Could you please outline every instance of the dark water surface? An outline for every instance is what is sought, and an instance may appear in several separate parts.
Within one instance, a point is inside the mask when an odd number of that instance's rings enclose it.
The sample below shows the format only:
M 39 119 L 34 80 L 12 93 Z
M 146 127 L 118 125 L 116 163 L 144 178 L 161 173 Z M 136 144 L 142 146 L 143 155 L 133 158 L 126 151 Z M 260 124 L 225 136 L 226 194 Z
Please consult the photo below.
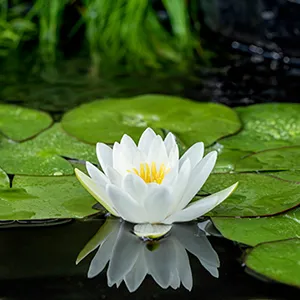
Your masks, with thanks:
M 104 222 L 100 219 L 90 219 L 85 221 L 71 221 L 60 225 L 45 227 L 31 227 L 27 224 L 21 227 L 13 227 L 0 230 L 0 239 L 1 243 L 0 254 L 0 299 L 91 299 L 168 299 L 175 298 L 200 299 L 299 299 L 300 291 L 283 285 L 263 282 L 246 274 L 239 260 L 241 252 L 232 242 L 216 237 L 209 237 L 210 242 L 218 254 L 220 259 L 219 279 L 214 278 L 205 270 L 194 256 L 190 255 L 190 260 L 193 276 L 193 288 L 191 293 L 182 287 L 176 290 L 170 289 L 164 290 L 157 285 L 151 277 L 147 277 L 137 291 L 130 294 L 123 282 L 119 288 L 107 286 L 106 271 L 91 279 L 87 279 L 87 274 L 94 252 L 77 265 L 75 264 L 76 258 L 84 246 L 96 233 Z

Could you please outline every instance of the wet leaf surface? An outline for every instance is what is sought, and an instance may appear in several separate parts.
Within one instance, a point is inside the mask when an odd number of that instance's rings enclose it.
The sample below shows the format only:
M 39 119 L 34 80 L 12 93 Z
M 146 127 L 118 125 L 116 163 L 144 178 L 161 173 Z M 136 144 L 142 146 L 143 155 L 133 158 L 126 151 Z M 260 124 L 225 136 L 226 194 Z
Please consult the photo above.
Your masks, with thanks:
M 269 150 L 256 153 L 245 157 L 237 161 L 235 167 L 235 171 L 264 171 L 287 170 L 295 170 L 300 169 L 300 147 L 294 146 L 296 147 L 290 147 L 274 149 Z
M 9 187 L 9 179 L 6 173 L 0 168 L 0 190 L 1 188 L 5 188 Z
M 65 159 L 61 156 L 83 160 L 88 160 L 92 162 L 97 162 L 94 146 L 83 143 L 65 133 L 61 128 L 60 124 L 56 123 L 49 129 L 42 133 L 34 139 L 20 143 L 5 143 L 0 149 L 0 165 L 8 174 L 31 175 L 70 175 L 74 173 L 74 167 Z
M 250 218 L 231 218 L 213 217 L 212 219 L 215 225 L 224 237 L 250 246 L 254 246 L 260 243 L 280 240 L 298 237 L 300 236 L 300 209 L 296 208 L 286 213 L 272 217 Z
M 257 246 L 247 255 L 245 262 L 247 267 L 256 272 L 267 277 L 280 282 L 291 285 L 295 286 L 300 287 L 300 263 L 299 265 L 300 257 L 300 239 L 289 239 L 291 240 L 286 240 L 274 242 L 264 243 Z
M 214 174 L 209 177 L 202 190 L 208 193 L 214 193 L 231 185 L 238 181 L 239 185 L 233 194 L 208 214 L 211 216 L 240 216 L 244 217 L 249 216 L 263 216 L 276 214 L 288 210 L 300 204 L 300 200 L 299 196 L 300 192 L 300 185 L 296 183 L 282 180 L 266 175 L 242 173 L 240 174 Z
M 92 143 L 100 142 L 111 143 L 119 140 L 124 133 L 131 135 L 136 142 L 146 127 L 151 127 L 160 132 L 160 129 L 166 129 L 172 131 L 185 145 L 189 146 L 198 141 L 202 141 L 207 145 L 211 144 L 222 137 L 235 133 L 240 129 L 240 122 L 235 112 L 226 106 L 210 103 L 197 103 L 181 98 L 169 96 L 155 95 L 146 95 L 133 98 L 123 99 L 115 99 L 95 101 L 78 107 L 65 114 L 62 120 L 63 129 L 70 134 L 85 142 Z
M 221 142 L 226 148 L 235 149 L 246 151 L 260 151 L 279 147 L 300 145 L 300 120 L 299 116 L 300 112 L 300 106 L 297 104 L 273 103 L 271 104 L 262 104 L 236 108 L 236 111 L 241 119 L 243 124 L 243 129 L 237 134 L 222 140 Z
M 65 218 L 80 218 L 99 212 L 91 208 L 97 202 L 82 187 L 74 176 L 41 177 L 33 176 L 15 176 L 13 180 L 13 188 L 0 188 L 0 220 L 11 220 Z
M 0 104 L 0 133 L 2 133 L 8 138 L 13 140 L 18 141 L 24 140 L 32 137 L 36 135 L 50 126 L 52 122 L 52 118 L 46 113 L 41 111 L 25 108 L 18 106 L 4 104 Z

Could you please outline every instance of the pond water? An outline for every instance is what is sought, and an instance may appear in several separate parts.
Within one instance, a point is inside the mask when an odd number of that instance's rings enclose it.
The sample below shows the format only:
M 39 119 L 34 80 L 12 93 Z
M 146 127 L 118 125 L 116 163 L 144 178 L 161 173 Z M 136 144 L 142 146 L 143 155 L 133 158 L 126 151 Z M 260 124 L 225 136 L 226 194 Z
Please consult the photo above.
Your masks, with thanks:
M 33 225 L 7 224 L 5 229 L 1 228 L 0 235 L 1 245 L 1 270 L 0 275 L 1 295 L 2 299 L 121 299 L 158 299 L 178 297 L 183 297 L 189 299 L 248 299 L 297 299 L 298 290 L 282 285 L 262 281 L 247 274 L 241 265 L 240 260 L 241 250 L 231 242 L 219 237 L 206 237 L 199 233 L 195 235 L 197 231 L 197 224 L 192 224 L 189 229 L 183 228 L 175 229 L 180 238 L 184 237 L 185 246 L 190 249 L 198 245 L 202 265 L 194 255 L 189 255 L 193 281 L 191 293 L 181 286 L 178 290 L 168 289 L 162 289 L 149 275 L 142 283 L 135 293 L 130 293 L 123 282 L 119 288 L 113 287 L 108 287 L 106 270 L 90 280 L 87 275 L 92 264 L 92 260 L 97 256 L 96 251 L 91 253 L 76 266 L 75 262 L 79 254 L 87 244 L 99 231 L 105 222 L 101 219 L 94 218 L 83 221 L 67 221 L 63 224 L 48 226 Z M 162 257 L 157 256 L 153 262 L 162 264 L 159 267 L 175 267 L 171 259 L 173 255 L 172 251 L 168 254 L 168 244 L 160 248 L 167 250 Z M 214 266 L 218 256 L 220 261 L 219 275 L 218 279 L 211 275 L 207 270 L 216 275 Z M 94 260 L 94 275 L 102 269 Z M 136 245 L 129 250 L 134 252 L 140 246 Z M 148 247 L 146 251 L 156 253 Z M 122 255 L 121 246 L 118 253 Z M 114 270 L 118 273 L 122 269 Z M 211 248 L 215 248 L 216 254 Z M 96 239 L 94 249 L 97 244 Z
M 100 216 L 77 221 L 71 220 L 54 220 L 47 222 L 1 222 L 0 229 L 1 254 L 0 259 L 0 299 L 7 299 L 156 299 L 182 297 L 189 299 L 275 299 L 299 299 L 300 293 L 298 289 L 272 282 L 250 272 L 243 266 L 242 259 L 245 247 L 220 237 L 217 231 L 210 228 L 207 233 L 200 230 L 203 224 L 179 225 L 174 227 L 168 236 L 157 242 L 142 241 L 131 234 L 130 225 L 117 222 L 107 231 L 104 227 L 104 219 Z M 84 102 L 104 96 L 123 96 L 154 92 L 182 95 L 200 101 L 210 100 L 231 106 L 244 105 L 268 101 L 297 102 L 295 89 L 298 81 L 299 71 L 296 66 L 283 65 L 265 54 L 250 53 L 254 49 L 234 42 L 228 42 L 237 52 L 225 62 L 217 62 L 215 67 L 198 69 L 196 81 L 186 81 L 175 77 L 172 84 L 166 81 L 149 85 L 147 79 L 140 78 L 138 86 L 135 78 L 121 78 L 119 84 L 112 80 L 109 87 L 108 82 L 92 81 L 82 75 L 86 73 L 84 60 L 67 62 L 60 68 L 71 71 L 61 76 L 62 70 L 55 74 L 45 73 L 43 80 L 38 77 L 25 78 L 25 73 L 9 73 L 0 94 L 5 103 L 12 103 L 43 110 L 50 112 L 55 120 L 60 120 L 62 113 Z M 122 281 L 135 256 L 142 260 L 141 264 L 136 263 L 135 274 L 126 275 L 127 287 L 123 281 L 118 288 L 107 286 Z M 177 290 L 161 288 L 170 285 L 177 288 L 180 282 L 178 276 L 190 291 L 181 285 Z M 103 236 L 110 237 L 104 246 L 98 251 Z M 145 267 L 153 275 L 144 279 Z M 128 286 L 137 291 L 132 293 L 128 292 Z M 185 270 L 189 275 L 184 275 L 178 270 Z M 190 253 L 187 261 L 185 247 Z M 109 268 L 103 268 L 109 259 Z M 76 265 L 78 255 L 82 260 Z M 243 56 L 241 52 L 246 52 L 251 55 Z M 190 265 L 191 273 L 187 272 Z

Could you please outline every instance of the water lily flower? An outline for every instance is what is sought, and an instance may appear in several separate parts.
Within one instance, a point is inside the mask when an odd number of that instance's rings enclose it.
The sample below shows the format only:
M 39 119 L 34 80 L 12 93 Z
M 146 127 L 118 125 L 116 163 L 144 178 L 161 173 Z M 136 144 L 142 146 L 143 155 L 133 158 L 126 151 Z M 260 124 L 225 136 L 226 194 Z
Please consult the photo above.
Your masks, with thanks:
M 204 145 L 201 141 L 195 144 L 185 152 L 183 156 L 179 159 L 179 149 L 174 135 L 169 132 L 164 140 L 149 127 L 143 132 L 137 146 L 129 135 L 124 134 L 120 142 L 115 142 L 112 148 L 103 143 L 98 143 L 96 147 L 97 156 L 103 172 L 87 161 L 86 166 L 89 176 L 75 168 L 76 176 L 89 193 L 105 208 L 114 216 L 119 217 L 131 223 L 138 224 L 134 228 L 135 233 L 140 236 L 157 237 L 166 234 L 171 228 L 173 223 L 190 221 L 205 214 L 221 203 L 235 190 L 237 183 L 225 189 L 197 201 L 190 203 L 206 181 L 213 169 L 217 158 L 217 152 L 213 151 L 204 156 Z
M 79 254 L 76 262 L 77 264 L 93 251 L 98 249 L 90 264 L 88 272 L 88 278 L 93 278 L 103 271 L 108 264 L 107 277 L 108 286 L 116 285 L 118 287 L 123 281 L 130 292 L 136 291 L 148 274 L 155 280 L 158 285 L 165 289 L 169 287 L 176 289 L 182 284 L 189 292 L 192 288 L 193 284 L 192 272 L 188 256 L 188 252 L 196 256 L 204 268 L 214 277 L 218 277 L 218 268 L 220 264 L 218 256 L 203 231 L 199 230 L 195 223 L 183 224 L 177 224 L 173 226 L 168 237 L 158 241 L 144 241 L 132 233 L 132 224 L 114 219 L 108 218 L 96 234 L 85 246 Z

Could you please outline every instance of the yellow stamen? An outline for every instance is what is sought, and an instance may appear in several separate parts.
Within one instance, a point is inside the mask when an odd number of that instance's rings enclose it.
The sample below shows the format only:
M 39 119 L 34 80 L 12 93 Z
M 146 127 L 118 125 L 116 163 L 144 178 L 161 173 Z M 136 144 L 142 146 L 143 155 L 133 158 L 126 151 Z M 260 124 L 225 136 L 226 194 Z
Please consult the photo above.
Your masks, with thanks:
M 150 168 L 150 164 L 146 163 L 141 163 L 140 166 L 140 171 L 135 168 L 131 169 L 133 170 L 128 170 L 128 172 L 132 172 L 139 176 L 140 177 L 147 183 L 156 183 L 161 184 L 164 179 L 165 175 L 171 170 L 166 168 L 165 164 L 161 164 L 157 170 L 156 163 L 152 162 Z

